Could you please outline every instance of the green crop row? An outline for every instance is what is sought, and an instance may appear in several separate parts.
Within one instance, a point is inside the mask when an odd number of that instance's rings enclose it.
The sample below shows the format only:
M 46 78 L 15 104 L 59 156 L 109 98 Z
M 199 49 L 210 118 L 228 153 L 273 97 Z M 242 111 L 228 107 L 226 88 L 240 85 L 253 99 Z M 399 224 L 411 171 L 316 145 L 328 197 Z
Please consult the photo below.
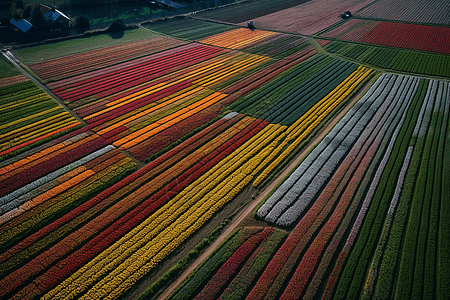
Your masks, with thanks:
M 367 268 L 376 246 L 379 236 L 381 232 L 386 214 L 390 201 L 395 189 L 396 180 L 391 177 L 393 175 L 395 179 L 403 164 L 403 159 L 408 148 L 410 139 L 407 135 L 401 138 L 397 138 L 394 147 L 376 190 L 369 209 L 365 218 L 357 240 L 351 253 L 349 259 L 340 279 L 338 285 L 336 292 L 335 299 L 354 299 L 359 297 L 365 277 Z
M 402 72 L 427 75 L 443 77 L 450 77 L 450 55 L 439 54 L 435 53 L 428 53 L 416 51 L 406 51 L 402 49 L 389 48 L 341 42 L 333 42 L 325 47 L 326 51 L 337 54 L 384 69 L 388 69 Z
M 209 279 L 216 271 L 233 253 L 250 236 L 262 230 L 262 228 L 246 228 L 243 230 L 237 230 L 227 237 L 227 239 L 210 255 L 208 259 L 203 262 L 194 272 L 190 274 L 182 284 L 167 298 L 169 299 L 181 299 L 192 298 L 197 290 L 203 287 Z
M 389 238 L 386 244 L 385 254 L 379 271 L 377 287 L 375 293 L 383 295 L 390 293 L 394 279 L 394 267 L 398 266 L 399 246 L 404 233 L 405 219 L 408 215 L 410 198 L 412 194 L 417 171 L 419 166 L 418 161 L 422 153 L 415 147 L 408 171 L 406 174 L 403 189 L 394 218 Z M 405 137 L 403 147 L 407 147 L 410 138 L 413 132 L 422 101 L 426 91 L 426 81 L 421 80 L 418 89 L 406 118 L 405 123 L 401 130 L 399 136 Z

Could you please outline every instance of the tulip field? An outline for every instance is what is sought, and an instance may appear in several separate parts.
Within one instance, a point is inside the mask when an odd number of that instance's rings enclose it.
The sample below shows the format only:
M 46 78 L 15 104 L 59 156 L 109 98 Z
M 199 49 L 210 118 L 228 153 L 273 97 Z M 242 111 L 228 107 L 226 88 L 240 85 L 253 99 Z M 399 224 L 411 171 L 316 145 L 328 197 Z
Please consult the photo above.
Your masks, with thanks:
M 62 135 L 82 125 L 68 112 L 34 83 L 19 77 L 15 76 L 8 80 L 9 85 L 0 87 L 0 112 L 2 116 L 0 123 L 0 161 L 43 143 L 51 139 Z
M 445 23 L 444 17 L 418 23 L 382 21 L 382 16 L 341 20 L 311 36 L 240 26 L 182 16 L 156 22 L 152 20 L 124 33 L 122 41 L 115 43 L 107 33 L 31 46 L 18 46 L 0 60 L 0 109 L 0 299 L 134 299 L 153 283 L 195 244 L 228 216 L 233 226 L 192 270 L 178 286 L 157 288 L 171 299 L 445 299 L 450 293 L 450 205 L 445 196 L 450 193 L 450 85 L 449 27 L 432 25 Z M 385 16 L 402 20 L 411 13 L 389 0 L 380 0 L 364 6 L 359 13 L 369 15 L 383 2 L 392 11 Z M 429 16 L 441 0 L 432 0 L 426 8 Z M 142 294 L 141 299 L 157 299 L 151 292 Z M 21 67 L 16 69 L 7 59 L 15 58 Z
M 382 75 L 364 96 L 346 114 L 288 178 L 256 212 L 259 217 L 282 226 L 296 225 L 264 268 L 262 274 L 249 283 L 245 293 L 233 299 L 296 299 L 321 297 L 328 299 L 353 299 L 361 297 L 393 298 L 395 294 L 403 298 L 445 298 L 449 273 L 441 267 L 447 265 L 448 255 L 444 248 L 448 243 L 448 206 L 443 193 L 447 188 L 443 183 L 447 176 L 442 176 L 447 164 L 445 154 L 448 144 L 448 111 L 450 103 L 449 83 L 406 76 Z M 202 268 L 198 268 L 179 291 L 172 295 L 173 299 L 199 299 L 219 289 L 216 279 L 222 269 L 229 268 L 224 259 L 221 264 L 205 262 L 205 268 L 216 274 L 200 286 Z M 228 250 L 240 256 L 239 249 L 230 245 Z M 188 290 L 199 294 L 195 297 L 187 295 Z M 227 297 L 216 295 L 214 299 Z
M 328 44 L 325 48 L 327 52 L 337 54 L 341 56 L 353 59 L 382 69 L 422 75 L 426 75 L 450 78 L 450 54 L 445 55 L 411 50 L 407 51 L 393 48 L 388 48 L 359 44 L 353 44 L 336 41 Z
M 446 0 L 432 0 L 428 1 L 422 0 L 418 1 L 412 0 L 381 0 L 372 3 L 368 6 L 358 11 L 359 15 L 365 18 L 381 19 L 385 19 L 408 22 L 412 22 L 449 25 L 450 23 L 450 8 L 447 4 Z
M 371 21 L 371 20 L 352 19 L 342 25 L 320 36 L 333 38 L 346 41 L 350 41 L 392 47 L 426 51 L 446 54 L 450 54 L 450 46 L 448 42 L 450 35 L 450 28 L 427 25 L 421 25 L 400 23 Z
M 78 74 L 106 67 L 107 66 L 117 64 L 117 62 L 124 61 L 154 52 L 158 52 L 165 49 L 181 45 L 184 43 L 178 40 L 164 37 L 156 37 L 156 38 L 107 47 L 70 55 L 41 62 L 30 64 L 29 68 L 42 79 L 48 82 L 60 80 L 64 78 L 71 77 Z

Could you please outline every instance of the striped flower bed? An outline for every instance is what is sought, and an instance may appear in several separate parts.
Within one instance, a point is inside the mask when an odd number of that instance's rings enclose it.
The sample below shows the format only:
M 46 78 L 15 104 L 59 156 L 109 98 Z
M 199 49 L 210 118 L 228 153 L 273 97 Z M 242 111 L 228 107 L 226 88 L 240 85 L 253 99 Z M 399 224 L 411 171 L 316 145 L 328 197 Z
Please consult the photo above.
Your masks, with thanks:
M 260 167 L 262 172 L 253 183 L 255 187 L 261 184 L 267 177 L 290 157 L 307 138 L 311 133 L 315 131 L 326 118 L 342 103 L 363 83 L 367 80 L 371 73 L 370 69 L 362 68 L 350 63 L 346 63 L 316 55 L 316 58 L 300 66 L 293 68 L 275 80 L 246 96 L 234 102 L 230 107 L 235 110 L 251 115 L 256 115 L 271 122 L 291 125 L 284 128 L 283 132 L 271 147 L 270 154 Z
M 275 222 L 279 225 L 288 226 L 295 222 L 302 214 L 305 209 L 311 202 L 324 184 L 327 182 L 342 159 L 347 153 L 359 135 L 387 96 L 387 92 L 382 93 L 391 89 L 393 82 L 392 80 L 389 84 L 385 83 L 371 89 L 372 97 L 367 96 L 360 100 L 333 129 L 328 135 L 314 150 L 271 197 L 258 209 L 258 216 L 270 222 Z M 378 97 L 381 93 L 385 97 Z
M 412 0 L 382 0 L 375 2 L 358 12 L 359 15 L 365 18 L 383 19 L 409 22 L 426 23 L 449 25 L 450 23 L 450 9 L 446 0 L 432 0 L 428 1 L 422 0 L 418 1 Z
M 259 65 L 266 62 L 267 58 L 255 55 L 234 53 L 209 46 L 190 44 L 120 65 L 70 78 L 49 85 L 58 96 L 69 102 L 70 106 L 85 120 L 92 125 L 92 129 L 114 145 L 128 151 L 140 160 L 144 160 L 181 138 L 194 129 L 210 122 L 220 115 L 229 95 L 213 91 L 213 87 L 242 73 L 247 72 Z
M 301 55 L 302 51 L 306 52 L 312 50 L 313 47 L 307 43 L 305 38 L 298 36 L 286 34 L 274 34 L 267 39 L 245 46 L 239 49 L 242 51 L 265 56 L 268 56 L 276 59 L 291 58 L 296 55 L 293 54 Z
M 24 75 L 20 74 L 20 75 L 11 76 L 9 77 L 1 78 L 0 87 L 4 87 L 20 83 L 25 82 L 30 80 L 29 78 Z
M 444 199 L 437 186 L 445 185 L 445 180 L 441 180 L 440 171 L 446 159 L 441 159 L 436 156 L 437 151 L 443 153 L 445 144 L 443 138 L 448 130 L 446 113 L 449 106 L 448 84 L 442 82 L 430 81 L 421 84 L 421 94 L 415 99 L 418 103 L 413 114 L 403 143 L 397 157 L 391 156 L 384 173 L 380 175 L 380 188 L 374 193 L 374 204 L 367 210 L 366 219 L 362 224 L 360 231 L 362 237 L 352 242 L 354 249 L 347 257 L 348 262 L 337 285 L 336 294 L 340 299 L 354 295 L 363 294 L 368 296 L 391 297 L 395 293 L 404 297 L 424 297 L 441 298 L 436 292 L 436 287 L 443 292 L 449 288 L 442 282 L 449 274 L 429 267 L 437 261 L 445 261 L 446 254 L 437 251 L 436 245 L 442 237 L 426 230 L 431 222 L 435 228 L 446 230 L 448 221 L 440 218 L 436 209 Z M 388 175 L 392 168 L 401 175 L 397 181 L 390 183 Z M 370 253 L 361 252 L 361 248 L 368 244 L 377 245 Z M 391 284 L 394 278 L 405 280 L 396 287 Z M 354 275 L 350 281 L 349 276 L 352 271 Z M 402 189 L 402 193 L 398 195 L 398 189 Z M 410 165 L 405 171 L 405 164 Z M 418 257 L 415 261 L 410 257 Z M 431 289 L 425 286 L 431 284 Z
M 24 151 L 69 132 L 82 125 L 54 100 L 35 84 L 30 81 L 20 83 L 16 83 L 0 88 L 0 112 L 2 116 L 0 123 L 0 161 Z
M 116 64 L 120 62 L 157 52 L 185 44 L 185 42 L 166 37 L 155 37 L 155 38 L 127 43 L 83 52 L 41 62 L 31 64 L 27 66 L 42 79 L 48 82 L 56 81 L 65 78 L 97 69 Z
M 436 76 L 443 77 L 450 77 L 450 55 L 446 54 L 426 53 L 415 51 L 408 51 L 397 49 L 372 46 L 357 44 L 350 44 L 342 42 L 333 42 L 325 47 L 326 51 L 354 59 L 380 68 L 410 73 Z
M 234 232 L 228 237 L 228 241 L 215 251 L 192 275 L 181 285 L 177 289 L 168 299 L 240 299 L 245 295 L 245 291 L 250 287 L 260 271 L 263 270 L 270 258 L 286 235 L 283 231 L 272 228 L 267 228 L 247 227 Z
M 174 197 L 165 204 L 142 223 L 135 223 L 135 228 L 94 259 L 90 261 L 44 298 L 51 298 L 63 294 L 73 293 L 77 295 L 86 294 L 86 296 L 105 297 L 105 292 L 114 297 L 118 296 L 127 290 L 139 279 L 151 270 L 165 257 L 169 254 L 183 241 L 203 224 L 221 207 L 235 196 L 248 183 L 247 179 L 242 180 L 247 174 L 241 170 L 251 171 L 246 165 L 255 161 L 249 158 L 255 155 L 262 146 L 259 145 L 266 134 L 272 132 L 275 128 L 266 128 L 257 133 L 261 129 L 256 128 L 242 137 L 249 140 L 225 159 L 219 160 L 207 159 L 203 174 L 195 181 L 181 191 L 173 193 Z M 78 289 L 81 281 L 93 284 L 91 289 Z M 144 252 L 147 259 L 136 261 L 134 256 Z M 105 261 L 109 261 L 109 267 L 104 267 Z M 132 267 L 136 272 L 128 272 Z M 106 285 L 113 289 L 103 289 Z M 161 191 L 166 194 L 166 188 Z M 132 221 L 137 221 L 135 216 Z M 159 202 L 165 200 L 160 198 Z M 260 122 L 260 126 L 265 124 Z M 176 180 L 176 185 L 180 182 Z M 139 213 L 143 208 L 139 208 Z
M 336 38 L 340 40 L 358 42 L 400 48 L 450 54 L 450 45 L 446 42 L 449 38 L 450 34 L 450 29 L 446 27 L 431 26 L 410 24 L 387 22 L 381 22 L 353 19 L 334 29 L 321 36 Z
M 49 143 L 43 149 L 39 149 L 30 154 L 26 155 L 18 156 L 4 163 L 0 170 L 0 197 L 8 194 L 54 171 L 108 145 L 108 143 L 101 137 L 88 131 L 87 128 L 82 128 Z
M 445 291 L 449 288 L 444 284 L 448 271 L 431 267 L 437 262 L 444 263 L 448 253 L 442 250 L 449 238 L 428 229 L 430 225 L 444 232 L 448 229 L 448 219 L 442 219 L 437 207 L 445 207 L 445 197 L 441 193 L 446 177 L 441 177 L 442 171 L 448 166 L 444 155 L 448 133 L 449 87 L 447 82 L 431 81 L 412 77 L 383 74 L 367 92 L 310 154 L 293 174 L 297 173 L 307 164 L 312 167 L 304 172 L 313 175 L 313 171 L 333 170 L 323 187 L 316 187 L 299 198 L 311 197 L 312 201 L 284 242 L 270 260 L 264 264 L 264 270 L 255 282 L 251 275 L 240 289 L 230 283 L 239 280 L 238 269 L 246 270 L 246 259 L 256 246 L 257 234 L 240 246 L 232 244 L 233 237 L 205 261 L 169 299 L 231 299 L 300 299 L 305 298 L 344 299 L 364 297 L 371 298 L 394 298 L 394 292 L 408 298 L 419 297 L 446 298 L 435 291 Z M 306 186 L 306 191 L 320 179 L 316 178 Z M 294 189 L 310 179 L 305 178 L 294 185 Z M 328 152 L 326 145 L 339 145 Z M 336 164 L 338 154 L 344 151 L 343 155 Z M 336 167 L 328 166 L 326 162 L 333 162 Z M 345 136 L 345 140 L 338 142 L 338 138 Z M 284 188 L 283 184 L 274 195 Z M 314 166 L 320 163 L 324 166 Z
M 2 246 L 11 245 L 13 241 L 22 239 L 28 232 L 33 231 L 47 223 L 47 219 L 52 219 L 71 208 L 76 206 L 84 200 L 92 197 L 95 192 L 110 185 L 126 174 L 136 166 L 122 153 L 111 146 L 107 146 L 49 174 L 11 193 L 4 196 L 0 199 L 1 206 L 0 229 L 2 240 Z M 11 270 L 14 265 L 2 268 L 2 275 Z M 22 259 L 16 256 L 12 259 L 16 263 Z M 11 252 L 6 255 L 11 258 Z
M 231 49 L 242 49 L 261 42 L 266 40 L 277 33 L 268 31 L 255 29 L 256 30 L 251 30 L 247 28 L 239 28 L 232 30 L 228 31 L 214 35 L 198 40 L 198 42 L 219 47 Z
M 222 119 L 166 154 L 107 190 L 30 236 L 8 250 L 8 254 L 17 252 L 16 256 L 28 259 L 31 252 L 38 256 L 7 276 L 1 283 L 4 295 L 13 293 L 17 295 L 24 293 L 31 295 L 39 295 L 57 285 L 112 244 L 123 245 L 117 240 L 150 216 L 152 220 L 171 209 L 169 204 L 175 200 L 170 200 L 216 164 L 264 127 L 268 123 L 241 116 L 237 116 Z M 40 284 L 24 285 L 29 278 L 34 278 Z M 13 286 L 6 288 L 5 284 L 11 280 L 17 283 Z M 51 246 L 50 250 L 40 253 L 44 245 Z M 57 266 L 68 263 L 70 267 L 62 269 Z M 84 224 L 81 228 L 75 231 L 72 229 Z M 58 242 L 54 238 L 63 239 Z

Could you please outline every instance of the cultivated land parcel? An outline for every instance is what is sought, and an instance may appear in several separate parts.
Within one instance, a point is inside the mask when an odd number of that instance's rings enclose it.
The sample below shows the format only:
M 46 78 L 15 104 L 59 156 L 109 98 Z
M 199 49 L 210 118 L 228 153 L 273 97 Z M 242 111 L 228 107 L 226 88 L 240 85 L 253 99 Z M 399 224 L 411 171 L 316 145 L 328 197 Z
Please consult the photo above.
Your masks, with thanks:
M 359 0 L 333 1 L 320 0 L 295 3 L 291 1 L 247 2 L 187 16 L 143 24 L 116 40 L 105 34 L 4 51 L 0 63 L 0 299 L 156 299 L 163 291 L 168 299 L 393 299 L 445 299 L 449 296 L 450 268 L 450 132 L 449 121 L 450 99 L 450 23 L 444 0 L 424 1 Z M 226 223 L 232 230 L 228 236 L 219 236 L 219 246 L 206 249 Z M 232 220 L 249 205 L 257 207 L 240 222 Z M 182 284 L 169 286 L 192 262 L 196 269 L 181 276 Z M 342 21 L 338 15 L 349 9 L 355 16 Z M 245 28 L 247 21 L 254 21 L 256 29 Z M 207 258 L 194 261 L 204 250 Z M 299 23 L 298 12 L 306 14 Z

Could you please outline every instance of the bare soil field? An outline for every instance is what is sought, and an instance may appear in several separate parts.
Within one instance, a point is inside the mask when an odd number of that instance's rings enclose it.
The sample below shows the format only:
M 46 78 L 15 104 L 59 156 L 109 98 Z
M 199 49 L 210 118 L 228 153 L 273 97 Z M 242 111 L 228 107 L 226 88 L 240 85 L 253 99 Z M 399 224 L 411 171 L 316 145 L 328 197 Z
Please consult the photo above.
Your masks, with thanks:
M 247 24 L 247 20 L 262 17 L 268 14 L 281 11 L 296 6 L 300 4 L 309 2 L 310 0 L 262 0 L 254 1 L 252 0 L 247 2 L 208 11 L 196 14 L 195 16 L 200 18 L 225 22 L 230 23 L 244 23 L 245 27 Z
M 286 9 L 268 14 L 260 17 L 246 20 L 238 25 L 246 25 L 248 21 L 253 21 L 256 28 L 276 30 L 307 35 L 311 35 L 335 23 L 340 20 L 340 16 L 344 11 L 356 12 L 373 1 L 371 0 L 346 0 L 342 1 L 324 0 L 314 0 L 309 2 Z

